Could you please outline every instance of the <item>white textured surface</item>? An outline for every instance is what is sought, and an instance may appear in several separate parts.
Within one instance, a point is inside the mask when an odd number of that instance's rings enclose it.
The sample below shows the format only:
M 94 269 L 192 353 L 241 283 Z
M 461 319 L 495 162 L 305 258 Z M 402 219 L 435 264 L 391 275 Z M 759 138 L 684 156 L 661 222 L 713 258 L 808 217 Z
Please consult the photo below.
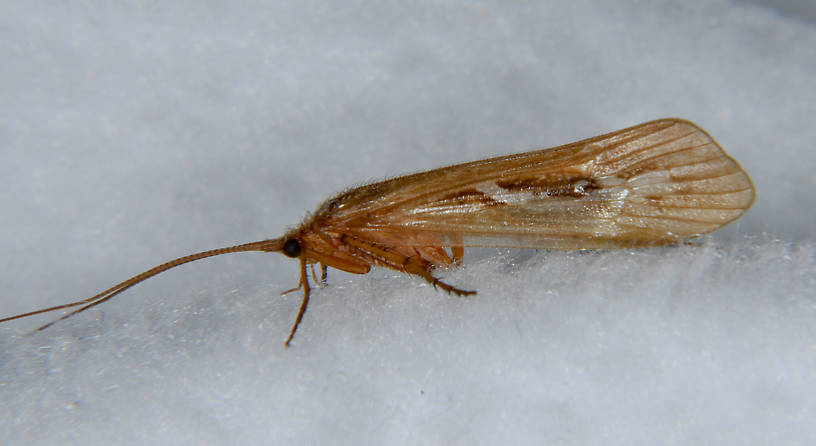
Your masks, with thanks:
M 2 210 L 0 314 L 8 315 L 87 296 L 165 260 L 199 250 L 277 236 L 325 198 L 348 185 L 442 165 L 573 141 L 659 117 L 681 116 L 707 128 L 752 176 L 760 193 L 757 204 L 740 222 L 692 247 L 594 253 L 479 250 L 468 252 L 464 268 L 446 274 L 448 282 L 480 291 L 466 301 L 435 292 L 421 281 L 380 270 L 361 277 L 330 271 L 330 287 L 316 291 L 291 350 L 282 345 L 299 306 L 299 295 L 277 296 L 297 282 L 297 263 L 279 255 L 245 254 L 207 260 L 166 273 L 94 310 L 31 337 L 22 334 L 47 318 L 0 325 L 0 444 L 808 444 L 816 437 L 816 173 L 816 76 L 816 15 L 807 3 L 781 2 L 777 10 L 751 1 L 619 2 L 594 1 L 405 3 L 359 2 L 343 7 L 304 2 L 215 5 L 201 2 L 88 2 L 65 5 L 11 0 L 0 4 L 0 205 Z

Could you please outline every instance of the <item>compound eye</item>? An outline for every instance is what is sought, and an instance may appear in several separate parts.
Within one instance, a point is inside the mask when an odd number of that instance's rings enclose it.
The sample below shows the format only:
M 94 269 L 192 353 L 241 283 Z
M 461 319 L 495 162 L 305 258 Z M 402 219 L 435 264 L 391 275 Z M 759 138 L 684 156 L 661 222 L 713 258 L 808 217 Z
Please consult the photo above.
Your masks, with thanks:
M 302 250 L 300 242 L 296 239 L 292 238 L 285 241 L 283 248 L 283 253 L 290 258 L 294 258 L 300 255 Z

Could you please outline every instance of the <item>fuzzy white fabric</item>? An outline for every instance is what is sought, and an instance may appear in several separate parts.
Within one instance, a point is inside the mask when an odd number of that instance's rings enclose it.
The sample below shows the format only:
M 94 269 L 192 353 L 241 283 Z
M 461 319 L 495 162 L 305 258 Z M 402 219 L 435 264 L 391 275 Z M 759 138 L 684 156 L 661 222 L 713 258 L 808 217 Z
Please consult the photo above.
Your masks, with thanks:
M 739 222 L 691 246 L 604 252 L 546 252 L 487 249 L 468 251 L 464 267 L 444 274 L 448 282 L 480 293 L 466 300 L 441 293 L 419 280 L 381 269 L 361 277 L 330 270 L 328 287 L 316 291 L 291 349 L 282 348 L 300 302 L 300 294 L 278 295 L 297 283 L 297 263 L 280 255 L 249 253 L 209 259 L 159 275 L 92 310 L 30 337 L 24 334 L 51 316 L 0 325 L 0 444 L 806 444 L 816 438 L 816 180 L 813 143 L 816 138 L 816 11 L 810 2 L 655 1 L 441 2 L 238 2 L 35 2 L 7 0 L 0 9 L 0 163 L 2 222 L 0 315 L 9 315 L 88 296 L 166 260 L 196 251 L 277 236 L 326 198 L 347 186 L 458 162 L 566 143 L 660 117 L 680 116 L 704 126 L 751 175 L 759 191 L 756 205 Z

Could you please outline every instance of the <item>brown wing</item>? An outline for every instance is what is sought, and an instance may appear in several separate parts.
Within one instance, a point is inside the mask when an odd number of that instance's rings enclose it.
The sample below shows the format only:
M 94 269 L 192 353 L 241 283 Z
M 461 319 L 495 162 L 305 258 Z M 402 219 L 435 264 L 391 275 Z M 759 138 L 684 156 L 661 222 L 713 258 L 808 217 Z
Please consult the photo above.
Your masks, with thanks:
M 452 166 L 397 178 L 353 189 L 326 202 L 315 215 L 324 230 L 344 233 L 394 246 L 498 246 L 561 249 L 605 248 L 673 243 L 714 231 L 741 216 L 754 202 L 754 188 L 748 176 L 705 131 L 690 122 L 677 119 L 662 119 L 563 146 Z

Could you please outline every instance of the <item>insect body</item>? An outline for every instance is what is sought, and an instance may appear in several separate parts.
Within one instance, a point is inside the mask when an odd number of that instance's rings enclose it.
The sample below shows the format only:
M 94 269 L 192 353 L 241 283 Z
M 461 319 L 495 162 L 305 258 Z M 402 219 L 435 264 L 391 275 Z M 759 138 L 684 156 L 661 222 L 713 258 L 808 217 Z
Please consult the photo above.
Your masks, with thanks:
M 439 281 L 433 274 L 436 268 L 454 266 L 462 261 L 464 247 L 508 247 L 550 249 L 604 249 L 675 244 L 716 230 L 740 217 L 753 204 L 755 193 L 750 178 L 705 131 L 688 121 L 665 118 L 563 146 L 461 164 L 400 177 L 348 190 L 324 202 L 316 212 L 282 237 L 193 254 L 164 263 L 96 295 L 82 300 L 6 318 L 0 322 L 72 307 L 79 307 L 56 320 L 64 319 L 110 299 L 135 284 L 171 268 L 207 257 L 242 251 L 280 252 L 300 261 L 300 280 L 295 290 L 303 288 L 303 300 L 286 344 L 290 343 L 307 308 L 310 295 L 307 267 L 320 264 L 324 281 L 327 267 L 363 275 L 376 265 L 421 277 L 439 289 L 458 295 L 476 294 Z

